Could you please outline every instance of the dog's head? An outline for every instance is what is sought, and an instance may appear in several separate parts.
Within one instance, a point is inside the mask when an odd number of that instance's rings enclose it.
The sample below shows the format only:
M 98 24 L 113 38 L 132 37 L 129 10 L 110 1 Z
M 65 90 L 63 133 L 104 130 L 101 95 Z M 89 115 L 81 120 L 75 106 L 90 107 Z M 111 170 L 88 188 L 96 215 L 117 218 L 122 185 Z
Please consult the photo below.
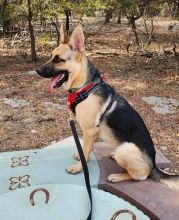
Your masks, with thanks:
M 81 26 L 82 25 L 79 25 L 74 29 L 68 42 L 66 38 L 65 37 L 65 33 L 63 27 L 63 23 L 60 28 L 61 42 L 59 46 L 52 51 L 50 60 L 38 68 L 36 71 L 40 76 L 48 78 L 52 78 L 52 79 L 49 85 L 49 89 L 51 92 L 55 88 L 61 87 L 62 83 L 66 90 L 68 90 L 72 88 L 79 88 L 84 84 L 87 77 L 85 73 L 86 73 L 85 69 L 87 60 L 84 52 L 85 51 L 84 40 L 85 40 L 83 30 Z

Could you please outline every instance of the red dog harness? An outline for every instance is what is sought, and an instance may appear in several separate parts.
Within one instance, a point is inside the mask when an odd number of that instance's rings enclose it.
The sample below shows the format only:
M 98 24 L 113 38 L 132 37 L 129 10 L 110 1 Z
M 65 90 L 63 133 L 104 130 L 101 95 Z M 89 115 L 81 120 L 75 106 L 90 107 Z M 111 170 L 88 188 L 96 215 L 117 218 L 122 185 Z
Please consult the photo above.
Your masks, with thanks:
M 83 92 L 88 90 L 88 89 L 92 88 L 95 83 L 91 83 L 89 84 L 83 88 L 75 92 L 71 93 L 69 93 L 68 98 L 68 108 L 71 109 L 71 108 L 75 102 L 76 98 L 81 94 L 79 93 L 83 93 Z
M 104 76 L 102 76 L 100 81 L 96 82 L 93 82 L 84 87 L 77 91 L 72 93 L 69 93 L 68 98 L 68 109 L 69 109 L 74 113 L 75 113 L 75 109 L 78 104 L 86 99 L 92 91 L 106 79 Z

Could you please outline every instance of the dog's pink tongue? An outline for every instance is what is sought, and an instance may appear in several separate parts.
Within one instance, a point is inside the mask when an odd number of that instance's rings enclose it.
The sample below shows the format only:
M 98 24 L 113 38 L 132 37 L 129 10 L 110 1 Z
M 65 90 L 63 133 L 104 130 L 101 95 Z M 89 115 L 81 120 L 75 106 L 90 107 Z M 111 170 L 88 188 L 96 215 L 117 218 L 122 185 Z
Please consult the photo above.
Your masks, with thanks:
M 63 75 L 61 74 L 57 75 L 56 77 L 52 78 L 52 79 L 49 84 L 48 89 L 49 92 L 52 93 L 54 92 L 54 87 L 61 77 Z

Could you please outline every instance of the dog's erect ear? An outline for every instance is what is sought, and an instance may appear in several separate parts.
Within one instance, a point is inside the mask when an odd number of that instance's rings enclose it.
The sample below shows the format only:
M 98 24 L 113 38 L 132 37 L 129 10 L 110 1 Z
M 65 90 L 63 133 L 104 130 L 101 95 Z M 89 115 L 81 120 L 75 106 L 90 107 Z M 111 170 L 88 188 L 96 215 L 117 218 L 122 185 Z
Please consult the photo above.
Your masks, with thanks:
M 62 45 L 65 41 L 65 35 L 64 26 L 63 22 L 61 22 L 60 29 L 60 42 Z
M 79 51 L 83 51 L 84 49 L 84 43 L 85 39 L 83 29 L 81 25 L 78 25 L 74 30 L 71 35 L 69 43 L 72 47 L 75 50 Z

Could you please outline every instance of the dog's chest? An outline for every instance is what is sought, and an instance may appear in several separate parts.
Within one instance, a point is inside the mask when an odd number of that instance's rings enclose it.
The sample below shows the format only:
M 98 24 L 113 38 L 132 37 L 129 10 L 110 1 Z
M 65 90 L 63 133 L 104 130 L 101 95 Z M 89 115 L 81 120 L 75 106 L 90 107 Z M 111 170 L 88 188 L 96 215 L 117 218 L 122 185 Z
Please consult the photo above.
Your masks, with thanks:
M 101 103 L 101 97 L 95 96 L 96 95 L 91 95 L 84 101 L 79 104 L 76 109 L 76 118 L 79 124 L 83 131 L 83 132 L 86 130 L 91 130 L 96 131 L 93 133 L 97 133 L 97 136 L 104 141 L 108 142 L 109 143 L 114 146 L 118 146 L 119 144 L 119 142 L 115 137 L 112 130 L 104 121 L 100 123 L 99 127 L 97 127 L 101 113 L 103 112 L 102 110 L 104 106 Z
M 82 130 L 85 129 L 92 128 L 96 127 L 96 119 L 99 114 L 100 114 L 101 104 L 101 97 L 91 94 L 87 99 L 77 105 L 76 110 L 76 118 L 78 122 L 82 129 Z

